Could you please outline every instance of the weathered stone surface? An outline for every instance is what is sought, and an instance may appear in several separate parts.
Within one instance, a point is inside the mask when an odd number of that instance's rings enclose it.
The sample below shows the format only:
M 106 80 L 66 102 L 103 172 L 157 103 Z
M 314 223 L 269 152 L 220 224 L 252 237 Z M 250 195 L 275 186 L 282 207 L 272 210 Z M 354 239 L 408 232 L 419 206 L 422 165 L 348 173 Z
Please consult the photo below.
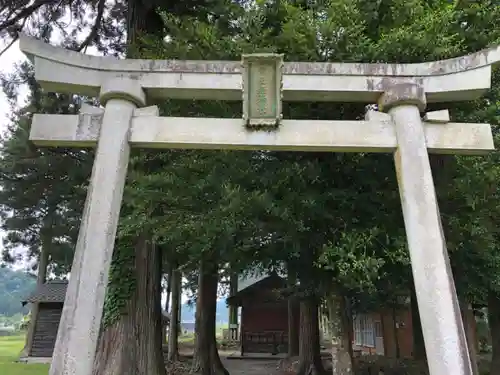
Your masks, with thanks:
M 448 110 L 438 110 L 440 111 L 427 112 L 424 117 L 424 120 L 429 122 L 438 123 L 446 123 L 450 122 L 450 115 Z
M 93 106 L 86 103 L 82 103 L 80 108 L 79 113 L 83 115 L 90 115 L 103 116 L 104 112 L 104 108 Z
M 154 105 L 156 106 L 151 106 L 140 108 L 136 108 L 134 111 L 134 115 L 135 117 L 148 116 L 159 116 L 159 110 L 158 106 Z
M 109 95 L 103 116 L 98 110 L 86 106 L 82 111 L 92 113 L 77 115 L 75 138 L 91 136 L 99 139 L 78 238 L 68 287 L 49 374 L 54 375 L 91 375 L 93 366 L 101 320 L 109 269 L 113 252 L 117 227 L 130 152 L 129 139 L 129 130 L 136 105 L 132 102 L 120 98 L 137 95 L 138 90 L 130 90 L 130 92 L 120 93 L 116 99 Z
M 284 73 L 292 75 L 344 75 L 409 77 L 430 76 L 437 76 L 473 70 L 500 62 L 500 45 L 468 55 L 444 60 L 418 63 L 408 63 L 404 64 L 396 63 L 343 63 L 291 62 L 285 63 Z M 91 69 L 106 71 L 115 71 L 124 72 L 128 71 L 145 72 L 150 71 L 188 73 L 205 73 L 224 74 L 241 73 L 241 63 L 234 61 L 162 60 L 149 60 L 133 59 L 121 60 L 113 56 L 99 57 L 86 55 L 52 46 L 34 38 L 21 34 L 20 37 L 21 49 L 33 59 L 38 57 L 67 64 L 86 66 Z
M 374 110 L 368 110 L 365 114 L 365 120 L 368 121 L 378 121 L 391 122 L 392 124 L 392 120 L 390 116 L 386 113 Z
M 377 112 L 377 116 L 371 115 L 372 121 L 324 121 L 302 120 L 282 120 L 282 126 L 277 131 L 249 131 L 241 126 L 241 120 L 229 119 L 174 118 L 150 116 L 137 116 L 132 121 L 130 143 L 131 147 L 159 148 L 259 150 L 365 152 L 392 152 L 396 150 L 397 140 L 394 125 L 387 114 Z M 493 139 L 490 126 L 486 124 L 449 123 L 445 124 L 425 123 L 424 128 L 428 153 L 482 154 L 494 150 Z M 96 145 L 99 130 L 90 118 L 79 119 L 78 116 L 35 114 L 29 138 L 36 144 L 46 146 L 65 146 L 92 147 Z M 84 123 L 87 128 L 82 130 Z
M 133 103 L 139 107 L 146 105 L 146 96 L 138 79 L 134 77 L 112 77 L 108 79 L 105 79 L 100 88 L 100 94 L 99 98 L 102 105 L 106 105 L 107 101 L 113 99 L 121 99 Z
M 111 57 L 100 57 L 85 55 L 55 47 L 25 36 L 20 37 L 20 47 L 36 64 L 35 77 L 46 90 L 94 96 L 98 95 L 102 85 L 108 80 L 114 78 L 124 78 L 137 81 L 150 97 L 164 98 L 241 100 L 242 78 L 241 63 L 230 61 L 122 60 Z M 490 87 L 491 65 L 500 61 L 500 46 L 471 55 L 448 60 L 415 64 L 377 64 L 288 62 L 283 65 L 283 101 L 334 101 L 375 103 L 380 95 L 395 84 L 418 83 L 424 88 L 428 102 L 436 102 L 475 99 Z
M 426 105 L 426 97 L 424 88 L 421 84 L 409 83 L 399 83 L 391 85 L 381 96 L 378 102 L 379 111 L 387 112 L 394 107 L 404 105 L 412 105 L 419 109 L 422 113 L 425 109 Z
M 422 97 L 421 91 L 410 88 L 386 95 L 386 103 L 389 107 L 389 113 L 394 121 L 398 143 L 398 148 L 395 154 L 395 161 L 404 219 L 418 304 L 430 375 L 452 374 L 457 375 L 473 375 L 460 312 L 444 237 L 441 225 L 441 221 L 426 144 L 426 137 L 420 115 L 424 103 L 417 103 Z
M 274 127 L 278 126 L 282 118 L 282 105 L 283 55 L 273 54 L 255 54 L 251 55 L 244 55 L 242 59 L 242 64 L 244 68 L 243 75 L 243 118 L 246 126 L 257 128 L 264 127 Z

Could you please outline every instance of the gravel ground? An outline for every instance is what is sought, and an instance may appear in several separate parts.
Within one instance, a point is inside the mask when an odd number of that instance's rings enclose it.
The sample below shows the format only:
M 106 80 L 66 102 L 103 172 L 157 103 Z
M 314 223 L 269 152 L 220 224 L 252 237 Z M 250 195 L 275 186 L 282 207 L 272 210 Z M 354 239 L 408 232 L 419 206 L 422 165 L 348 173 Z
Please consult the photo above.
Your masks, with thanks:
M 229 371 L 230 375 L 277 375 L 278 373 L 276 369 L 279 361 L 277 360 L 267 360 L 235 359 L 231 359 L 221 358 L 225 367 Z

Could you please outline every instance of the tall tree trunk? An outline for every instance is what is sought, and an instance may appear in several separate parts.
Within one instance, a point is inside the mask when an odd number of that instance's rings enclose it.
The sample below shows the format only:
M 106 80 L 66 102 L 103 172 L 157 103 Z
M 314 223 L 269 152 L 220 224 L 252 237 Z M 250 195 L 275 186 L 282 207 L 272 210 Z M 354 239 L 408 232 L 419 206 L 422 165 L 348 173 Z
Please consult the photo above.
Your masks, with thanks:
M 172 271 L 172 312 L 170 315 L 170 328 L 168 332 L 168 355 L 167 357 L 169 361 L 177 361 L 179 358 L 179 333 L 180 329 L 179 324 L 179 307 L 181 303 L 181 281 L 182 275 L 180 271 L 177 269 Z
M 38 287 L 46 282 L 48 265 L 49 262 L 50 250 L 52 243 L 52 235 L 49 227 L 46 233 L 43 234 L 41 247 L 38 262 L 37 283 L 37 287 Z M 21 353 L 21 357 L 29 356 L 31 352 L 31 349 L 33 342 L 36 324 L 38 319 L 39 305 L 38 303 L 32 303 L 30 311 L 30 321 L 28 326 L 28 330 L 26 336 L 25 345 Z
M 300 308 L 299 303 L 296 298 L 292 296 L 288 300 L 288 357 L 294 357 L 299 355 L 299 327 L 298 323 L 300 318 Z
M 178 287 L 179 287 L 179 294 L 178 313 L 178 327 L 179 327 L 178 331 L 178 335 L 179 337 L 182 333 L 182 302 L 182 272 L 180 275 Z
M 170 301 L 172 285 L 172 280 L 173 268 L 171 264 L 169 264 L 168 267 L 166 285 L 166 297 L 164 309 L 165 314 L 166 314 L 171 317 L 169 313 Z M 165 343 L 170 325 L 170 318 L 168 321 L 164 319 L 165 324 L 164 322 L 162 329 L 162 343 Z
M 195 350 L 191 372 L 203 375 L 230 375 L 224 367 L 220 359 L 217 348 L 216 339 L 216 309 L 218 278 L 218 266 L 210 262 L 215 262 L 215 259 L 204 259 L 200 262 L 199 271 L 198 299 L 196 303 L 195 342 Z
M 162 309 L 165 315 L 170 317 L 170 313 L 167 311 L 170 307 L 170 296 L 172 289 L 172 268 L 169 264 L 168 269 L 166 276 L 166 294 L 165 305 Z M 170 320 L 163 317 L 162 323 L 161 338 L 162 345 L 165 344 L 167 337 L 170 324 Z M 165 353 L 168 355 L 168 349 Z
M 392 307 L 392 325 L 394 337 L 395 349 L 395 354 L 397 359 L 399 359 L 401 355 L 400 353 L 399 334 L 398 336 L 397 320 L 396 307 L 394 304 Z
M 146 47 L 141 39 L 146 35 L 155 36 L 161 39 L 164 35 L 164 28 L 165 26 L 160 16 L 156 12 L 157 4 L 153 1 L 136 1 L 128 0 L 127 23 L 127 45 L 130 51 L 131 46 L 137 49 L 133 54 L 136 55 L 140 52 L 142 48 Z
M 50 250 L 52 243 L 52 237 L 48 235 L 43 242 L 39 259 L 38 269 L 37 276 L 37 286 L 45 283 L 47 279 L 48 264 L 49 262 Z
M 348 348 L 351 359 L 354 358 L 353 350 L 354 334 L 353 307 L 352 309 L 351 300 L 348 298 L 344 297 L 345 313 L 344 317 L 346 326 L 345 324 L 344 328 L 345 330 L 348 334 Z
M 352 366 L 351 347 L 349 331 L 349 320 L 343 295 L 336 294 L 331 296 L 327 301 L 331 334 L 332 338 L 332 365 L 333 375 L 349 375 L 353 373 Z
M 425 343 L 424 342 L 420 318 L 415 290 L 412 284 L 411 305 L 412 320 L 413 342 L 413 358 L 416 360 L 421 360 L 425 361 L 426 359 Z
M 492 359 L 491 364 L 490 375 L 497 375 L 500 368 L 500 297 L 498 294 L 490 292 L 488 298 L 488 319 L 490 331 L 492 347 Z
M 238 306 L 230 305 L 229 308 L 229 324 L 230 340 L 238 340 Z M 229 289 L 230 296 L 234 296 L 238 290 L 238 274 L 234 272 L 231 272 L 230 279 L 230 291 Z
M 299 304 L 296 297 L 293 295 L 288 298 L 288 357 L 296 357 L 299 353 L 299 329 L 298 324 L 299 317 L 297 316 L 299 312 Z M 289 265 L 287 272 L 288 276 L 287 275 L 288 288 L 294 288 L 297 282 L 297 278 L 295 273 Z
M 172 311 L 170 315 L 170 325 L 168 343 L 168 357 L 167 357 L 169 361 L 177 361 L 179 356 L 178 349 L 178 338 L 180 330 L 179 319 L 179 310 L 181 295 L 181 274 L 180 270 L 176 269 L 172 271 Z
M 318 299 L 312 296 L 308 296 L 300 302 L 300 331 L 299 354 L 299 365 L 297 375 L 321 375 L 325 372 L 322 363 L 320 349 L 319 329 L 318 318 Z
M 471 328 L 469 320 L 469 304 L 466 298 L 461 297 L 459 301 L 462 320 L 466 337 L 469 354 L 471 360 L 472 370 L 472 375 L 479 375 L 478 362 L 478 358 L 476 348 L 475 336 Z
M 170 306 L 170 302 L 172 287 L 173 268 L 172 265 L 169 265 L 168 270 L 167 280 L 166 297 L 165 305 L 164 309 L 168 314 Z
M 135 286 L 119 318 L 108 326 L 102 329 L 99 339 L 94 366 L 93 375 L 166 375 L 161 339 L 161 279 L 162 275 L 161 264 L 161 252 L 160 248 L 151 244 L 145 236 L 141 236 L 136 242 L 133 263 L 130 268 L 134 274 Z M 115 250 L 120 251 L 119 247 Z

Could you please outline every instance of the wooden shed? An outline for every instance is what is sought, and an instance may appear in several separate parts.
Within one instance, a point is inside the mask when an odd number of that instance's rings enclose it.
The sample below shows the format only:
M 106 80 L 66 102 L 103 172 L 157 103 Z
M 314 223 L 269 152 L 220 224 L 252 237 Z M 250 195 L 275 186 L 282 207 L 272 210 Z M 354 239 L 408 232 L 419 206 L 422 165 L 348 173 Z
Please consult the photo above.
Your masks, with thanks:
M 22 302 L 23 306 L 29 303 L 38 305 L 38 311 L 36 319 L 29 335 L 33 336 L 27 338 L 26 347 L 24 351 L 26 357 L 30 358 L 51 358 L 53 353 L 59 324 L 61 318 L 67 287 L 67 281 L 50 281 L 36 287 L 32 294 Z
M 26 361 L 41 359 L 50 360 L 53 354 L 59 325 L 62 314 L 68 283 L 67 281 L 50 281 L 36 287 L 34 291 L 22 302 L 23 306 L 29 303 L 38 305 L 37 317 L 33 327 L 28 332 L 26 342 L 26 346 L 23 351 L 23 355 L 21 359 Z M 170 319 L 170 315 L 162 310 L 163 325 L 167 325 Z
M 241 355 L 253 353 L 265 353 L 274 354 L 287 353 L 288 349 L 288 301 L 279 292 L 286 287 L 286 280 L 276 274 L 272 274 L 242 289 L 234 295 L 227 299 L 228 305 L 241 307 Z M 298 317 L 298 311 L 294 315 Z

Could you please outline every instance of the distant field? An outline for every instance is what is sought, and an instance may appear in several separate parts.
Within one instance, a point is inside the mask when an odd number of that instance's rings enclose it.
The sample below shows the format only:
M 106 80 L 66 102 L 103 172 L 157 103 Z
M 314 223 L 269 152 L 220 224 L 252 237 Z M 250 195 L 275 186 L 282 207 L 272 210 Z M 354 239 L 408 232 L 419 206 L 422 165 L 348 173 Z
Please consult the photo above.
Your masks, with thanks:
M 15 336 L 6 336 L 0 337 L 0 374 L 11 375 L 44 375 L 48 374 L 49 365 L 39 364 L 31 364 L 15 363 L 24 345 L 24 335 L 17 335 Z

